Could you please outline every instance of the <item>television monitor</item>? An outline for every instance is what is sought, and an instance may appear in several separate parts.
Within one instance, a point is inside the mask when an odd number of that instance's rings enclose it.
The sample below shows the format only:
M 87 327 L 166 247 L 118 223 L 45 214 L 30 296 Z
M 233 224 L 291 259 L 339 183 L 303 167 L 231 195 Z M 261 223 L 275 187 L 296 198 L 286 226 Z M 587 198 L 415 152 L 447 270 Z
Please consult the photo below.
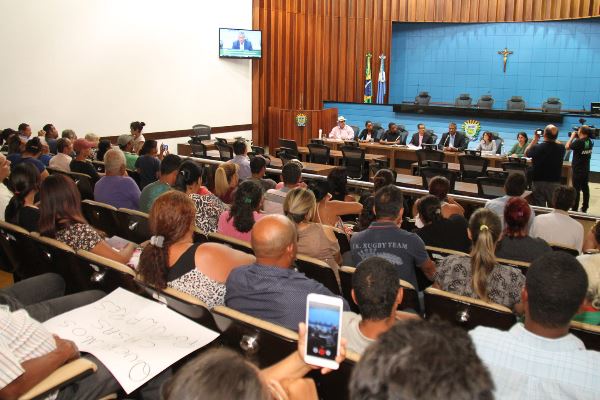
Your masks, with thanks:
M 259 30 L 253 30 L 229 28 L 219 28 L 219 56 L 222 58 L 261 58 L 262 50 L 262 32 Z

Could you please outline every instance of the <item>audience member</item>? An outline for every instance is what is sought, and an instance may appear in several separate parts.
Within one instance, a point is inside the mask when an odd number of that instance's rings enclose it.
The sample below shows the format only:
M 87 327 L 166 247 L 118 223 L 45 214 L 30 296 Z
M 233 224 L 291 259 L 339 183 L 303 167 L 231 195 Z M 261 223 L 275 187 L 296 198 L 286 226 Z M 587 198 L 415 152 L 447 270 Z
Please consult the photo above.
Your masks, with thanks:
M 364 207 L 361 203 L 354 201 L 345 201 L 333 200 L 331 195 L 328 191 L 330 187 L 325 181 L 314 181 L 310 183 L 310 188 L 314 194 L 317 204 L 312 220 L 324 225 L 331 226 L 337 229 L 345 232 L 346 228 L 340 216 L 353 215 L 359 215 Z
M 87 141 L 91 144 L 90 153 L 89 157 L 87 158 L 91 161 L 97 160 L 97 155 L 99 142 L 100 140 L 98 136 L 94 133 L 87 133 L 84 138 Z
M 8 158 L 12 163 L 11 156 L 18 155 L 14 157 L 20 157 L 21 153 L 25 150 L 25 142 L 21 140 L 18 134 L 14 133 L 7 137 L 7 152 Z
M 447 219 L 456 214 L 464 217 L 464 208 L 451 197 L 448 195 L 450 190 L 450 182 L 447 178 L 440 176 L 436 176 L 429 181 L 429 194 L 436 196 L 440 200 L 442 216 Z M 413 215 L 416 214 L 415 221 L 416 228 L 421 228 L 424 226 L 423 222 L 417 212 L 418 210 L 418 204 L 420 200 L 417 200 L 413 206 Z
M 600 368 L 600 353 L 586 350 L 582 341 L 569 332 L 570 322 L 584 301 L 588 284 L 586 273 L 576 259 L 562 251 L 545 254 L 533 262 L 528 270 L 524 287 L 521 296 L 525 315 L 524 324 L 518 322 L 508 332 L 481 326 L 470 332 L 478 354 L 489 369 L 496 385 L 496 399 L 523 399 L 528 398 L 561 399 L 569 398 L 586 399 L 596 399 L 600 390 L 600 382 L 597 372 Z
M 73 151 L 73 146 L 70 140 L 66 138 L 61 138 L 57 140 L 56 147 L 57 151 L 56 155 L 52 157 L 49 163 L 49 167 L 51 168 L 68 172 L 71 172 L 70 168 L 70 164 L 72 160 L 71 155 Z
M 32 164 L 26 163 L 22 163 L 15 168 L 12 172 L 9 179 L 9 185 L 14 194 L 5 211 L 5 217 L 7 222 L 17 225 L 31 232 L 37 232 L 40 213 L 38 208 L 35 204 L 35 199 L 40 187 L 40 175 L 38 171 Z
M 502 232 L 499 218 L 489 210 L 482 208 L 474 212 L 469 221 L 468 233 L 473 243 L 471 255 L 452 255 L 444 258 L 438 263 L 434 286 L 446 291 L 503 305 L 512 309 L 520 302 L 521 289 L 524 283 L 524 277 L 517 269 L 497 264 L 495 256 L 495 248 Z
M 276 183 L 273 179 L 264 178 L 266 171 L 267 162 L 265 158 L 261 155 L 256 155 L 250 162 L 251 177 L 246 180 L 253 181 L 261 185 L 264 193 L 271 189 L 275 189 Z
M 532 168 L 533 190 L 531 197 L 533 205 L 544 207 L 551 206 L 555 189 L 560 185 L 563 161 L 566 150 L 563 144 L 557 143 L 558 129 L 555 125 L 547 125 L 543 132 L 544 138 L 543 143 L 539 144 L 538 143 L 540 137 L 537 131 L 532 141 L 528 145 L 525 151 L 525 156 L 532 158 Z
M 42 150 L 42 146 L 39 137 L 34 137 L 27 142 L 25 146 L 25 150 L 22 155 L 20 154 L 14 154 L 7 157 L 11 162 L 11 168 L 14 169 L 18 165 L 22 163 L 29 163 L 35 166 L 39 172 L 42 180 L 48 176 L 48 172 L 44 164 L 38 159 L 41 154 Z
M 505 226 L 504 219 L 504 212 L 506 204 L 510 199 L 522 196 L 527 188 L 527 181 L 525 175 L 518 173 L 511 173 L 506 180 L 504 186 L 505 195 L 504 196 L 489 200 L 486 202 L 485 207 L 492 211 L 500 218 L 503 230 Z M 529 211 L 529 219 L 526 225 L 526 231 L 528 234 L 534 221 L 535 213 L 528 205 Z
M 373 208 L 374 204 L 374 198 L 373 193 L 376 193 L 380 188 L 391 184 L 395 184 L 396 176 L 394 171 L 387 169 L 380 169 L 374 174 L 373 181 L 374 186 L 372 192 L 366 191 L 362 193 L 359 202 L 364 206 L 358 218 L 357 223 L 353 228 L 353 232 L 357 232 L 365 230 L 376 219 Z
M 91 147 L 91 143 L 84 139 L 76 139 L 73 143 L 73 148 L 75 155 L 70 164 L 70 168 L 71 172 L 74 172 L 88 175 L 91 179 L 93 184 L 101 178 L 91 162 L 88 161 Z
M 104 160 L 104 156 L 108 150 L 109 151 L 112 147 L 112 145 L 110 141 L 106 139 L 103 139 L 99 141 L 95 161 L 103 162 Z M 135 170 L 135 168 L 131 168 L 131 170 Z M 126 159 L 128 158 L 125 155 Z
M 454 250 L 466 253 L 470 252 L 471 243 L 468 237 L 467 232 L 468 223 L 462 215 L 456 214 L 452 215 L 448 218 L 443 218 L 440 201 L 436 196 L 428 195 L 419 200 L 417 209 L 421 220 L 425 226 L 414 231 L 423 241 L 425 245 Z
M 124 264 L 128 263 L 136 247 L 132 242 L 119 251 L 114 250 L 108 243 L 104 241 L 98 232 L 88 224 L 81 212 L 81 200 L 79 192 L 74 182 L 69 176 L 55 173 L 42 182 L 40 193 L 40 212 L 39 227 L 40 234 L 55 239 L 68 245 L 75 250 L 84 250 Z
M 421 123 L 417 125 L 418 130 L 412 137 L 410 141 L 411 145 L 420 147 L 424 144 L 434 144 L 433 136 L 428 132 L 427 133 L 425 124 Z
M 138 158 L 138 154 L 133 152 L 134 143 L 133 142 L 133 136 L 128 134 L 118 136 L 117 143 L 120 149 L 124 152 L 126 160 L 127 169 L 132 170 L 137 170 L 135 165 Z
M 519 197 L 512 197 L 506 204 L 504 215 L 505 226 L 503 232 L 502 238 L 498 243 L 496 247 L 496 257 L 506 259 L 527 262 L 531 262 L 546 252 L 551 252 L 552 249 L 547 242 L 539 238 L 533 238 L 528 235 L 528 221 L 530 221 L 530 208 L 528 202 Z
M 255 257 L 216 243 L 193 243 L 194 223 L 196 211 L 193 201 L 183 193 L 176 191 L 171 191 L 158 197 L 152 206 L 149 217 L 150 230 L 153 236 L 142 252 L 138 266 L 138 271 L 145 282 L 159 289 L 170 287 L 197 297 L 210 308 L 224 304 L 225 294 L 225 282 L 231 270 L 239 266 L 254 263 Z
M 73 142 L 77 139 L 77 136 L 75 132 L 71 129 L 66 129 L 62 131 L 61 136 L 62 138 L 66 138 Z
M 331 169 L 327 177 L 327 181 L 329 186 L 329 191 L 332 200 L 354 202 L 355 200 L 352 196 L 348 195 L 347 184 L 348 177 L 347 175 L 346 168 L 342 166 Z
M 13 196 L 13 194 L 8 188 L 5 184 L 5 180 L 9 177 L 10 173 L 10 162 L 4 155 L 0 153 L 0 220 L 3 221 L 5 220 L 5 210 Z
M 484 154 L 496 154 L 497 144 L 493 137 L 492 133 L 488 131 L 484 131 L 482 139 L 476 148 L 477 151 L 481 151 L 483 155 Z
M 395 144 L 406 145 L 406 138 L 402 139 L 402 131 L 398 127 L 396 123 L 390 122 L 388 125 L 388 129 L 383 135 L 380 140 L 380 144 Z
M 380 335 L 375 344 L 367 348 L 360 360 L 353 370 L 349 385 L 350 400 L 370 400 L 374 399 L 387 400 L 400 399 L 423 400 L 445 400 L 450 399 L 473 400 L 493 400 L 494 381 L 478 356 L 467 332 L 461 328 L 438 319 L 428 321 L 410 320 L 398 322 L 386 332 Z
M 600 225 L 600 221 L 597 220 L 595 224 L 593 225 L 585 236 L 584 241 L 583 248 L 583 252 L 589 253 L 579 257 L 584 257 L 585 255 L 600 253 L 600 231 L 599 227 Z M 600 269 L 600 264 L 598 264 L 598 265 Z M 597 260 L 600 261 L 600 259 Z
M 594 253 L 596 254 L 581 255 L 576 258 L 581 264 L 586 272 L 588 280 L 588 287 L 585 299 L 583 304 L 572 320 L 593 325 L 600 325 L 600 270 L 599 263 L 600 253 Z
M 352 277 L 352 299 L 359 306 L 360 314 L 348 311 L 343 313 L 341 333 L 347 341 L 348 349 L 360 354 L 380 336 L 394 325 L 397 319 L 414 318 L 414 314 L 402 313 L 397 313 L 397 309 L 403 298 L 403 290 L 400 284 L 400 277 L 396 268 L 388 261 L 379 257 L 372 257 L 360 263 Z
M 160 162 L 165 156 L 163 148 L 159 154 L 158 149 L 158 144 L 156 140 L 143 141 L 142 146 L 139 152 L 139 156 L 136 161 L 135 164 L 136 171 L 140 174 L 140 188 L 142 189 L 149 184 L 155 182 L 158 178 L 160 167 Z
M 377 138 L 376 131 L 374 130 L 374 126 L 372 122 L 370 121 L 366 121 L 365 123 L 365 127 L 360 133 L 357 138 L 360 141 L 372 142 L 376 140 Z
M 346 125 L 346 121 L 343 116 L 339 116 L 337 120 L 339 124 L 332 129 L 328 136 L 330 139 L 345 140 L 354 140 L 355 135 L 354 131 L 351 126 Z
M 155 199 L 163 193 L 169 191 L 174 186 L 178 175 L 181 162 L 181 158 L 177 155 L 169 154 L 165 156 L 160 165 L 160 176 L 158 180 L 144 187 L 140 194 L 139 203 L 139 207 L 140 211 L 147 213 L 149 212 Z
M 250 162 L 249 158 L 247 154 L 247 149 L 246 142 L 242 140 L 236 140 L 233 144 L 233 149 L 235 157 L 230 161 L 238 165 L 238 175 L 240 180 L 244 180 L 250 178 L 252 174 L 250 167 Z
M 354 233 L 366 230 L 370 225 L 370 224 L 376 220 L 376 216 L 374 212 L 374 195 L 369 195 L 364 197 L 361 203 L 364 206 L 358 218 L 357 223 L 354 227 L 353 230 Z
M 49 124 L 44 125 L 43 129 L 45 133 L 45 140 L 49 147 L 49 151 L 53 154 L 57 154 L 57 147 L 58 131 L 53 124 L 49 123 Z
M 41 146 L 42 150 L 38 158 L 44 165 L 45 167 L 49 167 L 49 162 L 53 156 L 49 154 L 50 152 L 49 147 L 47 143 L 45 143 L 45 138 L 44 140 L 42 136 L 41 141 Z
M 104 155 L 105 175 L 95 184 L 94 191 L 94 200 L 105 203 L 117 208 L 125 208 L 135 210 L 139 210 L 140 190 L 135 181 L 127 175 L 125 157 L 122 151 L 118 149 L 111 149 Z
M 391 184 L 395 184 L 396 180 L 396 172 L 389 169 L 384 168 L 378 170 L 375 174 L 373 178 L 374 187 L 373 188 L 373 194 L 378 190 L 383 187 Z
M 450 122 L 448 128 L 448 132 L 443 134 L 438 144 L 438 149 L 446 151 L 455 152 L 463 151 L 467 148 L 468 144 L 465 134 L 457 131 L 457 126 L 455 122 Z
M 251 315 L 283 326 L 289 329 L 296 329 L 298 323 L 305 320 L 306 298 L 309 293 L 314 293 L 334 296 L 331 292 L 321 284 L 294 270 L 292 264 L 296 257 L 297 245 L 297 233 L 294 224 L 286 217 L 279 215 L 269 215 L 256 222 L 252 231 L 251 240 L 252 247 L 256 256 L 256 263 L 235 269 L 230 273 L 226 283 L 226 305 L 237 310 Z M 343 300 L 345 310 L 349 309 L 348 304 Z
M 589 196 L 590 198 L 589 185 L 590 161 L 592 156 L 594 141 L 590 138 L 591 130 L 589 126 L 583 125 L 575 133 L 574 131 L 564 147 L 568 150 L 572 150 L 573 154 L 572 168 L 573 178 L 573 187 L 575 188 L 576 194 L 573 211 L 577 211 L 579 206 L 580 192 L 583 192 L 583 199 L 581 212 L 586 213 L 589 206 Z
M 223 212 L 219 218 L 217 232 L 243 241 L 250 242 L 251 231 L 256 221 L 257 221 L 265 215 L 260 213 L 261 205 L 262 207 L 263 194 L 262 187 L 254 181 L 244 181 L 238 187 L 234 194 L 234 199 L 230 209 Z
M 283 204 L 286 196 L 289 191 L 298 186 L 301 185 L 301 175 L 302 171 L 300 166 L 297 163 L 289 162 L 283 166 L 281 176 L 284 186 L 280 189 L 271 189 L 266 192 L 264 200 L 263 209 L 266 214 L 283 214 Z
M 293 221 L 296 226 L 298 236 L 297 243 L 297 249 L 298 253 L 305 255 L 324 261 L 331 267 L 339 282 L 339 265 L 341 261 L 340 248 L 335 234 L 330 226 L 326 226 L 319 223 L 312 222 L 316 207 L 316 201 L 313 192 L 307 189 L 301 188 L 293 188 L 286 196 L 283 207 L 285 215 Z
M 509 151 L 508 154 L 509 155 L 513 157 L 524 157 L 525 155 L 525 151 L 529 143 L 528 137 L 526 132 L 519 132 L 517 135 L 517 141 Z
M 222 164 L 216 169 L 215 176 L 215 185 L 214 194 L 222 201 L 227 204 L 231 204 L 233 201 L 233 194 L 239 182 L 239 166 L 232 162 L 227 162 Z
M 193 200 L 196 209 L 195 224 L 202 232 L 207 233 L 216 232 L 218 228 L 218 223 L 220 215 L 228 209 L 228 206 L 212 193 L 200 195 L 198 192 L 202 185 L 202 179 L 203 171 L 201 166 L 192 161 L 184 161 L 181 165 L 175 183 L 175 188 L 180 191 L 185 193 Z
M 141 134 L 143 129 L 146 124 L 144 122 L 136 121 L 130 124 L 130 132 L 133 137 L 133 149 L 134 153 L 138 154 L 141 150 L 145 142 L 145 137 Z
M 20 123 L 18 127 L 18 134 L 21 139 L 21 140 L 26 142 L 31 138 L 32 134 L 32 130 L 30 126 L 26 123 Z
M 575 249 L 580 252 L 582 251 L 584 232 L 583 226 L 579 222 L 568 215 L 568 210 L 573 206 L 575 197 L 575 190 L 571 187 L 559 185 L 554 192 L 552 203 L 554 207 L 553 211 L 549 213 L 536 216 L 532 227 L 530 231 L 530 236 L 544 239 L 549 245 L 557 245 Z
M 401 190 L 392 184 L 378 190 L 375 194 L 374 209 L 376 220 L 365 230 L 354 234 L 350 241 L 352 257 L 355 265 L 368 258 L 375 256 L 383 258 L 395 265 L 399 272 L 401 278 L 417 288 L 416 268 L 420 268 L 429 279 L 433 279 L 435 272 L 435 265 L 429 257 L 422 240 L 416 234 L 405 231 L 400 227 L 403 214 L 403 198 Z

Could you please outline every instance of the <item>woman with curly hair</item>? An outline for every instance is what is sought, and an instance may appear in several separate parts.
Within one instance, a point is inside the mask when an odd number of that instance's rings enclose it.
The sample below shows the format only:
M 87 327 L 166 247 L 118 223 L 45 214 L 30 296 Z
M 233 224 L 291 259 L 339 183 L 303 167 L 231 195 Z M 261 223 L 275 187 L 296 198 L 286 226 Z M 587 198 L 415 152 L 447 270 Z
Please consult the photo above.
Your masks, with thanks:
M 259 211 L 262 205 L 263 197 L 263 192 L 261 186 L 257 183 L 253 181 L 244 181 L 238 187 L 234 194 L 233 203 L 230 210 L 223 212 L 219 218 L 217 232 L 243 241 L 250 242 L 251 232 L 255 222 L 259 220 L 265 214 L 260 214 Z

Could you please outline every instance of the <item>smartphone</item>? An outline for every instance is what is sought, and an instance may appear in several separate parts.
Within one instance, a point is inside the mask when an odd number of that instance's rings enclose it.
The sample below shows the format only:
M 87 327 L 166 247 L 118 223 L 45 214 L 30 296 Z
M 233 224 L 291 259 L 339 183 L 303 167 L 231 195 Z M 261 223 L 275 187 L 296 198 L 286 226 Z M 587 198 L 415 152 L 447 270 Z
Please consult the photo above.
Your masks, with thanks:
M 542 129 L 538 129 L 535 131 L 535 135 L 540 136 L 542 135 L 543 131 Z
M 307 334 L 304 358 L 306 363 L 317 366 L 333 369 L 338 369 L 339 364 L 335 361 L 340 349 L 341 333 L 341 321 L 343 309 L 342 298 L 311 293 L 307 296 L 306 309 L 306 320 Z
M 168 151 L 168 145 L 164 144 L 161 144 L 161 153 L 166 152 L 164 151 Z

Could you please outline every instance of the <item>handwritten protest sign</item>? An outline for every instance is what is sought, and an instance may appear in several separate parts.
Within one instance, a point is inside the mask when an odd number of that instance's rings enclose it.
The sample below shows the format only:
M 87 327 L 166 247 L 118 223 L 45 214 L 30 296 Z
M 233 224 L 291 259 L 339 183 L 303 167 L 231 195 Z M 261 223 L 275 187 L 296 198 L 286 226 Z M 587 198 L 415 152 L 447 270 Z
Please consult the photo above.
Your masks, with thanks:
M 110 294 L 96 302 L 60 315 L 45 322 L 44 326 L 51 332 L 67 339 L 74 341 L 80 350 L 94 355 L 105 365 L 121 385 L 126 393 L 130 393 L 171 365 L 192 352 L 208 344 L 218 337 L 217 333 L 191 321 L 162 305 L 122 289 L 118 288 Z

